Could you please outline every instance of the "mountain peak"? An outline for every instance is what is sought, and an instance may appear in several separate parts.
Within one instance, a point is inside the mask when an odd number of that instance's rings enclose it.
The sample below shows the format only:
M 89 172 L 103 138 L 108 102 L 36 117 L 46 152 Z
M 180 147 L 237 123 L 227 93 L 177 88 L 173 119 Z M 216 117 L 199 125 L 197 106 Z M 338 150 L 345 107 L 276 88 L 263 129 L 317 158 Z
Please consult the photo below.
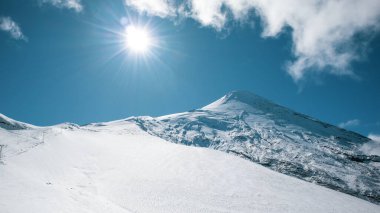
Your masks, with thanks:
M 216 101 L 202 108 L 202 109 L 206 110 L 210 110 L 218 108 L 225 106 L 240 104 L 245 104 L 255 108 L 260 107 L 264 105 L 268 106 L 269 105 L 275 105 L 275 104 L 266 99 L 259 96 L 251 92 L 243 90 L 236 90 L 228 93 L 224 96 Z
M 242 102 L 247 104 L 251 104 L 256 101 L 261 101 L 265 100 L 266 101 L 265 99 L 251 92 L 243 90 L 238 90 L 230 92 L 223 97 L 224 98 L 226 102 L 233 100 L 233 101 L 237 101 Z

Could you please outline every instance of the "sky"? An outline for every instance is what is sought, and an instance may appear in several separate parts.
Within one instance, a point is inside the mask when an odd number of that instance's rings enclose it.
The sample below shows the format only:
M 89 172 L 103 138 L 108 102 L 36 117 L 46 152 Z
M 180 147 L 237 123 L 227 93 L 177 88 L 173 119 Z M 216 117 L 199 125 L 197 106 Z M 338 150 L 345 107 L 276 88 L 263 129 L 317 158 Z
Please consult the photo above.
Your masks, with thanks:
M 297 0 L 206 0 L 116 0 L 112 1 L 90 0 L 1 0 L 0 8 L 0 113 L 17 120 L 42 126 L 68 122 L 80 124 L 113 120 L 142 115 L 157 116 L 185 111 L 202 107 L 234 90 L 248 90 L 276 103 L 326 122 L 376 138 L 380 132 L 380 2 L 376 0 L 313 0 L 309 1 Z M 137 26 L 149 35 L 150 46 L 143 52 L 134 51 L 126 42 L 126 30 L 130 26 Z

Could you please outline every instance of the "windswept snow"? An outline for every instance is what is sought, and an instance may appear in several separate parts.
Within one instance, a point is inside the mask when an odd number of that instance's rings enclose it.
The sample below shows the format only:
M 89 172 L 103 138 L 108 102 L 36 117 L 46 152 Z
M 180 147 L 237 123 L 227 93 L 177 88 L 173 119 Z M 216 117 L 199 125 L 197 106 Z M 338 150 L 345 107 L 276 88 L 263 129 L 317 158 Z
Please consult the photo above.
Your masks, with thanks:
M 35 127 L 35 126 L 28 124 L 22 122 L 16 121 L 2 114 L 0 114 L 0 128 L 11 130 L 29 129 Z
M 380 206 L 375 204 L 380 202 L 380 156 L 369 153 L 368 147 L 374 142 L 364 136 L 330 125 L 280 106 L 248 92 L 232 92 L 213 103 L 197 110 L 154 118 L 145 116 L 103 123 L 95 123 L 84 126 L 68 123 L 47 127 L 39 127 L 16 121 L 0 114 L 0 213 L 45 212 L 231 212 L 356 212 L 380 212 Z
M 309 117 L 273 103 L 252 93 L 243 91 L 236 91 L 230 93 L 213 103 L 200 109 L 156 118 L 146 117 L 128 118 L 149 133 L 175 143 L 193 146 L 206 147 L 234 154 L 263 165 L 276 171 L 356 196 L 380 204 L 380 156 L 368 153 L 364 148 L 368 147 L 373 143 L 370 139 L 356 133 L 345 130 Z
M 2 213 L 41 212 L 193 212 L 348 212 L 380 212 L 380 206 L 360 199 L 276 172 L 238 157 L 209 149 L 177 145 L 148 134 L 132 122 L 120 121 L 108 123 L 88 125 L 84 127 L 70 126 L 60 126 L 27 130 L 0 130 L 0 144 L 7 144 L 3 154 L 3 164 L 0 164 L 0 209 Z

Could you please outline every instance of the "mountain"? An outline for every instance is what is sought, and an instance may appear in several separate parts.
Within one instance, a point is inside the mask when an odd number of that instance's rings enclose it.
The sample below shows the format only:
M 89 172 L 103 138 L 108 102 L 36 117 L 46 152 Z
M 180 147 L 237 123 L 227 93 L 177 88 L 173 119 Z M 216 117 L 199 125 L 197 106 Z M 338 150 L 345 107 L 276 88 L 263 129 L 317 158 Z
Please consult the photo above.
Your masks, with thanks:
M 320 121 L 278 105 L 252 93 L 244 91 L 234 91 L 205 107 L 187 112 L 154 118 L 150 117 L 139 117 L 127 119 L 134 122 L 144 130 L 153 135 L 175 143 L 201 147 L 206 147 L 234 154 L 269 168 L 273 170 L 359 197 L 376 203 L 380 203 L 380 156 L 367 154 L 362 150 L 363 146 L 372 142 L 368 138 L 358 134 Z
M 38 127 L 13 120 L 2 115 L 5 125 L 0 127 L 0 208 L 3 213 L 46 212 L 214 212 L 356 212 L 380 213 L 380 206 L 375 204 L 378 200 L 379 183 L 378 156 L 365 154 L 361 147 L 371 142 L 368 138 L 324 123 L 279 106 L 251 93 L 238 91 L 231 93 L 211 104 L 198 110 L 154 118 L 150 117 L 133 117 L 121 120 L 80 126 L 69 123 L 46 127 Z M 372 203 L 356 197 L 372 200 Z
M 32 125 L 28 124 L 14 120 L 0 113 L 0 128 L 1 128 L 9 130 L 14 130 L 29 129 L 35 127 Z

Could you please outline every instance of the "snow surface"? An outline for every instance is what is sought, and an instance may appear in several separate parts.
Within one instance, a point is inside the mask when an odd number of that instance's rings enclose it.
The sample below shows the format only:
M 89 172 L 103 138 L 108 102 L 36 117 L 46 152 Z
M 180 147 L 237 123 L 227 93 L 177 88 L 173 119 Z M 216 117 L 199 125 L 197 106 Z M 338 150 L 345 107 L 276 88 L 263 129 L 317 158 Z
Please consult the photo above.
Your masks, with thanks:
M 69 124 L 50 127 L 19 130 L 0 129 L 0 144 L 4 145 L 0 167 L 0 213 L 37 212 L 209 212 L 342 212 L 346 213 L 367 212 L 380 212 L 379 206 L 355 197 L 300 180 L 274 171 L 236 156 L 209 149 L 178 145 L 148 134 L 133 122 L 125 121 L 94 124 L 82 127 Z
M 126 120 L 134 122 L 144 130 L 151 134 L 172 142 L 192 146 L 206 147 L 234 154 L 282 173 L 353 195 L 380 204 L 380 157 L 371 152 L 374 142 L 368 138 L 358 134 L 320 121 L 278 105 L 249 92 L 241 91 L 236 91 L 228 94 L 215 102 L 200 109 L 155 118 L 149 117 L 137 117 Z M 123 121 L 118 121 L 119 125 L 123 126 Z
M 150 117 L 136 117 L 105 123 L 95 123 L 84 126 L 68 123 L 47 127 L 38 127 L 17 121 L 0 114 L 0 212 L 198 212 L 380 212 L 379 200 L 380 186 L 379 156 L 369 154 L 374 142 L 363 136 L 325 123 L 282 107 L 248 92 L 233 92 L 211 104 L 197 110 L 154 118 Z M 373 201 L 371 203 L 350 195 Z
M 35 128 L 35 126 L 28 124 L 22 122 L 16 121 L 0 113 L 0 128 L 11 130 L 15 130 L 26 129 Z

